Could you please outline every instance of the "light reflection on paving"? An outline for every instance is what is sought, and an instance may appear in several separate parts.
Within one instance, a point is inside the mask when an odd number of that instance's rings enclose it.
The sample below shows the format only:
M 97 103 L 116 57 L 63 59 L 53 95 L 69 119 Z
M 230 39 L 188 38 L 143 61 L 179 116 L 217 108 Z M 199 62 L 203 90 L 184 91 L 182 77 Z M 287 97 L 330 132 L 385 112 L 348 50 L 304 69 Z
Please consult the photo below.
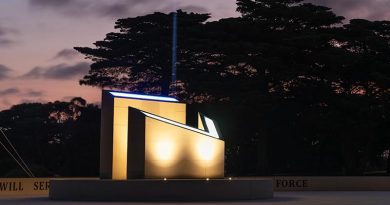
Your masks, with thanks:
M 74 205 L 121 205 L 125 204 L 132 205 L 180 205 L 184 204 L 193 205 L 222 205 L 226 204 L 231 205 L 252 205 L 256 204 L 263 205 L 333 205 L 390 205 L 390 192 L 276 192 L 274 197 L 276 198 L 258 201 L 247 201 L 225 202 L 96 202 L 62 201 L 52 201 L 45 197 L 0 197 L 0 205 Z

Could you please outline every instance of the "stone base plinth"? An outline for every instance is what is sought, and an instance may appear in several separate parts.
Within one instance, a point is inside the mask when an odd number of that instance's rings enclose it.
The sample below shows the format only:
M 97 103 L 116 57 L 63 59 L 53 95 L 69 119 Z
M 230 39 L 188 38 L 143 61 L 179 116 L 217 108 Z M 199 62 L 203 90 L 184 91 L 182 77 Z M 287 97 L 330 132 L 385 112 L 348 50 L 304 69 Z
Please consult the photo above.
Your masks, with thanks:
M 248 179 L 232 178 L 234 179 L 187 180 L 183 179 L 153 180 L 128 180 L 124 181 L 106 180 L 50 180 L 50 186 L 49 197 L 53 200 L 92 201 L 224 201 L 255 200 L 273 197 L 273 183 L 271 179 Z

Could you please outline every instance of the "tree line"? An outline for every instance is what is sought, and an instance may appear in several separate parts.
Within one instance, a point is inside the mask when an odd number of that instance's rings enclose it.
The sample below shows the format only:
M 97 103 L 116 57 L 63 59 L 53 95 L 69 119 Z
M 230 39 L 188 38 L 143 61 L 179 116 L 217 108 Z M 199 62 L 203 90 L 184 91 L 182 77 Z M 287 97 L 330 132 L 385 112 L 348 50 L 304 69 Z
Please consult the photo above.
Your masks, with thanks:
M 20 155 L 36 177 L 63 176 L 98 176 L 99 168 L 99 147 L 100 125 L 100 110 L 97 105 L 88 104 L 83 98 L 75 98 L 67 102 L 33 103 L 26 103 L 14 106 L 8 110 L 0 111 L 0 127 L 7 136 Z M 3 148 L 0 148 L 0 177 L 28 177 L 18 165 Z M 0 141 L 11 150 L 4 137 L 0 135 Z

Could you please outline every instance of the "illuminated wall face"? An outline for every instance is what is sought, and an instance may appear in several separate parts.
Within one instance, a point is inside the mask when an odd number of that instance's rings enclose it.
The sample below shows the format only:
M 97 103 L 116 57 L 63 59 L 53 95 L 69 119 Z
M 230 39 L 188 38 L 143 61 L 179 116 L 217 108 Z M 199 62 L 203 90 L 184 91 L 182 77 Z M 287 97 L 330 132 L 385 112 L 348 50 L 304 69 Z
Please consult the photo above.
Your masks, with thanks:
M 155 101 L 151 101 L 134 99 L 118 98 L 114 98 L 114 106 L 113 139 L 113 148 L 112 171 L 112 179 L 127 179 L 127 164 L 128 140 L 128 111 L 129 107 L 135 108 L 141 110 L 155 114 L 178 122 L 185 123 L 186 119 L 186 105 L 181 103 L 176 103 Z
M 224 171 L 224 142 L 219 139 L 219 133 L 213 121 L 203 115 L 199 115 L 199 129 L 185 125 L 186 117 L 186 104 L 177 103 L 175 99 L 166 97 L 165 98 L 150 96 L 143 96 L 126 93 L 103 91 L 102 104 L 101 159 L 100 166 L 101 178 L 106 179 L 124 180 L 131 178 L 200 178 L 223 177 Z
M 224 175 L 224 143 L 222 140 L 187 129 L 180 127 L 155 119 L 147 117 L 146 119 L 145 134 L 145 148 L 146 152 L 145 157 L 145 178 L 222 178 Z

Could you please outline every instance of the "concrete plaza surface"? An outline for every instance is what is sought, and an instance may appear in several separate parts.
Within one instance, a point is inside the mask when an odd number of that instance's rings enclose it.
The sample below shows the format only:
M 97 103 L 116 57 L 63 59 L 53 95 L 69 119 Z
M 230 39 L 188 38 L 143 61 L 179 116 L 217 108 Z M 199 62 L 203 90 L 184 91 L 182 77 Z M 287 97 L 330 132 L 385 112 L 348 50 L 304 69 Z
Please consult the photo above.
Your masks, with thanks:
M 52 201 L 45 197 L 0 197 L 0 205 L 96 205 L 109 205 L 113 204 L 118 205 L 126 204 L 133 205 L 177 205 L 181 204 L 196 205 L 222 205 L 226 204 L 233 205 L 243 205 L 247 204 L 250 205 L 254 204 L 267 205 L 338 205 L 390 205 L 390 192 L 379 192 L 355 191 L 351 192 L 339 191 L 340 192 L 328 191 L 317 192 L 275 192 L 273 199 L 260 200 L 254 201 L 235 201 L 213 202 L 91 202 L 69 201 Z

